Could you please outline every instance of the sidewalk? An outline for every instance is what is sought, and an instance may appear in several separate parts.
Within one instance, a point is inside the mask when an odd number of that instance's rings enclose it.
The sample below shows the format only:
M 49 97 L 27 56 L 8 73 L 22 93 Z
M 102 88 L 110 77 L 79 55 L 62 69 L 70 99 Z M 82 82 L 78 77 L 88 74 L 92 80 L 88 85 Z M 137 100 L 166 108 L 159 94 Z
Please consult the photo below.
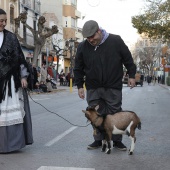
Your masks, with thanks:
M 51 92 L 39 92 L 33 91 L 29 92 L 32 94 L 30 95 L 41 94 L 50 94 L 59 92 L 68 91 L 66 92 L 71 92 L 71 90 L 69 86 L 60 86 L 60 83 L 57 83 L 57 89 L 53 89 L 53 91 Z M 72 87 L 72 92 L 76 90 L 77 92 L 77 87 L 75 86 Z
M 170 86 L 168 86 L 164 84 L 160 84 L 158 85 L 168 90 L 170 90 Z

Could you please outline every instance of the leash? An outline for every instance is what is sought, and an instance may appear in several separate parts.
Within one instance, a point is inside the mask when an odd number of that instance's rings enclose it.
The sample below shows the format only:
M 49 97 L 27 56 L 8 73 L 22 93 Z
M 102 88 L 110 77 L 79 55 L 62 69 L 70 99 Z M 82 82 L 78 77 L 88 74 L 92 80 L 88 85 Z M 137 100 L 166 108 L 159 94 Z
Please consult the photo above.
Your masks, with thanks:
M 81 127 L 86 127 L 90 125 L 91 123 L 88 124 L 83 126 L 81 125 L 77 125 L 72 123 L 63 117 L 56 113 L 52 111 L 51 111 L 45 107 L 41 104 L 37 102 L 31 97 L 30 92 L 31 90 L 28 88 L 26 88 L 29 96 L 33 102 L 39 105 L 44 108 L 44 109 L 50 113 L 54 114 L 61 118 L 70 124 L 74 126 Z

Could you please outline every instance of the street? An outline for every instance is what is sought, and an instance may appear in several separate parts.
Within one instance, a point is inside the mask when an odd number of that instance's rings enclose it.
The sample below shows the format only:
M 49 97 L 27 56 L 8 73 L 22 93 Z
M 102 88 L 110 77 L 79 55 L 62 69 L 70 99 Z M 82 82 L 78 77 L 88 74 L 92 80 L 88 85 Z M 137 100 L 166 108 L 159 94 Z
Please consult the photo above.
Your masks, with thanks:
M 142 129 L 140 130 L 136 129 L 136 137 L 137 139 L 135 149 L 133 155 L 128 155 L 128 151 L 120 151 L 114 148 L 109 156 L 98 149 L 94 150 L 87 150 L 87 145 L 93 142 L 92 129 L 91 125 L 84 127 L 77 127 L 80 126 L 85 126 L 89 124 L 82 111 L 86 109 L 87 106 L 86 101 L 79 98 L 77 93 L 77 89 L 74 86 L 71 94 L 68 87 L 62 87 L 67 89 L 55 93 L 41 94 L 37 94 L 31 95 L 30 102 L 32 117 L 34 141 L 34 145 L 28 146 L 17 152 L 6 154 L 0 154 L 0 170 L 114 170 L 121 170 L 125 169 L 130 170 L 168 170 L 170 166 L 170 131 L 169 133 L 170 125 L 170 91 L 157 84 L 156 85 L 144 83 L 143 87 L 139 86 L 131 89 L 124 84 L 123 91 L 123 110 L 130 110 L 136 112 L 140 118 L 142 123 Z M 127 136 L 123 136 L 123 142 L 129 149 L 131 141 Z

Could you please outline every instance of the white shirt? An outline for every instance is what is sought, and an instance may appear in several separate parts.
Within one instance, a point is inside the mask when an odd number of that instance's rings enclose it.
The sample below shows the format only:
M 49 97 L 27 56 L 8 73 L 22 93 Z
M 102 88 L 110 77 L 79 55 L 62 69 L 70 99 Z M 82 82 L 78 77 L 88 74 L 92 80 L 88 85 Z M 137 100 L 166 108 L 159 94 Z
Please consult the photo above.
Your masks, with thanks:
M 0 31 L 0 49 L 1 47 L 3 42 L 4 36 L 3 30 L 1 33 Z

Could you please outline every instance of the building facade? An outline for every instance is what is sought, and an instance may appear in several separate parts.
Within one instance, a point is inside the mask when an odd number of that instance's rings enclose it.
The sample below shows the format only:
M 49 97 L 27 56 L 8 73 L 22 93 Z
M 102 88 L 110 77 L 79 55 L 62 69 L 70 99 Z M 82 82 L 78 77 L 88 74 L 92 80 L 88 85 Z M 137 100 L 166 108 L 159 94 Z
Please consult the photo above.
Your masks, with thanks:
M 0 8 L 4 9 L 6 11 L 7 15 L 7 24 L 6 29 L 12 31 L 10 32 L 14 32 L 14 18 L 16 18 L 19 14 L 19 1 L 17 0 L 0 0 Z
M 53 63 L 57 65 L 57 61 L 59 62 L 59 66 L 58 73 L 63 69 L 66 74 L 70 71 L 72 62 L 74 57 L 75 51 L 75 47 L 72 47 L 73 52 L 70 52 L 70 48 L 67 47 L 67 52 L 63 53 L 66 48 L 66 41 L 73 40 L 75 42 L 79 42 L 83 40 L 81 32 L 81 28 L 77 28 L 78 19 L 82 18 L 81 17 L 81 13 L 77 10 L 77 0 L 20 0 L 0 0 L 0 6 L 6 11 L 8 15 L 7 14 L 8 19 L 6 28 L 14 33 L 15 29 L 15 21 L 14 19 L 18 17 L 20 13 L 27 11 L 27 24 L 34 29 L 37 30 L 37 25 L 39 17 L 42 15 L 46 18 L 45 27 L 50 28 L 54 25 L 58 25 L 59 32 L 48 38 L 47 39 L 45 44 L 42 49 L 41 54 L 38 58 L 38 65 L 40 66 L 43 61 L 47 59 L 46 56 L 53 56 Z M 22 24 L 20 24 L 19 33 L 21 37 L 25 38 L 27 44 L 34 47 L 34 38 L 31 32 Z M 29 48 L 25 46 L 21 42 L 22 49 L 26 58 L 31 62 L 33 61 L 33 52 L 34 48 Z M 57 45 L 55 47 L 60 49 L 64 49 L 58 54 L 58 59 L 56 61 L 57 55 L 56 51 L 53 45 Z M 69 54 L 72 53 L 72 57 L 71 54 Z
M 77 26 L 78 20 L 79 19 L 81 18 L 81 14 L 77 9 L 77 0 L 63 0 L 63 32 L 63 36 L 65 40 L 69 40 L 71 39 L 75 41 L 76 43 L 80 38 L 80 34 Z M 67 73 L 71 71 L 71 73 L 74 65 L 75 45 L 74 47 L 70 49 L 73 50 L 72 52 L 68 51 L 66 57 L 65 55 L 64 66 L 64 72 Z

